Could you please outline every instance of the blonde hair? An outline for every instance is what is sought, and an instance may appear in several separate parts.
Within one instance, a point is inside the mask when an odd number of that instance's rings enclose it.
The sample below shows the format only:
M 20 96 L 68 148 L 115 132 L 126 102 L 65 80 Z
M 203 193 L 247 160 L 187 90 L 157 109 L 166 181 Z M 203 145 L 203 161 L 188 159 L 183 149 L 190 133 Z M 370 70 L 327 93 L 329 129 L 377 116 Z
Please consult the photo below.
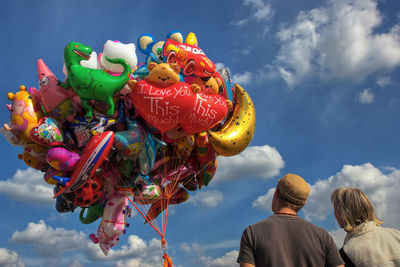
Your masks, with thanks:
M 346 232 L 352 232 L 357 225 L 370 221 L 372 221 L 379 225 L 383 223 L 383 221 L 377 219 L 375 214 L 373 205 L 365 193 L 360 190 L 361 189 L 355 188 L 344 187 L 342 188 L 338 188 L 333 191 L 331 195 L 331 201 L 341 219 L 343 223 L 343 227 Z

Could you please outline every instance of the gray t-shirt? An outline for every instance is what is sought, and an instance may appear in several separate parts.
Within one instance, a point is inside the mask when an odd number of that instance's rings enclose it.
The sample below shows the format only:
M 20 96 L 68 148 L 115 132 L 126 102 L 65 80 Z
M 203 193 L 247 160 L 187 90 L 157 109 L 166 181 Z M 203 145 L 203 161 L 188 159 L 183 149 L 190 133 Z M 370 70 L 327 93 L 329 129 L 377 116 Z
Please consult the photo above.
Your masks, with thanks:
M 257 267 L 272 266 L 282 267 L 303 266 L 311 267 L 336 266 L 343 264 L 342 260 L 335 244 L 331 236 L 323 229 L 312 224 L 297 216 L 275 214 L 266 219 L 248 227 L 244 231 L 242 235 L 239 254 L 237 262 L 244 262 L 252 264 Z

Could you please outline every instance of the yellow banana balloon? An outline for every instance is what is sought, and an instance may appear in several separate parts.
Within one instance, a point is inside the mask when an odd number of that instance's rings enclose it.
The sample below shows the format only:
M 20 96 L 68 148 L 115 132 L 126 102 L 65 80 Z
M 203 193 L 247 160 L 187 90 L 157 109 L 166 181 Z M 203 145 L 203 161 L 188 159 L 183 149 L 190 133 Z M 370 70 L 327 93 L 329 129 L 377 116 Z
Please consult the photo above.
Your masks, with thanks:
M 223 156 L 233 156 L 243 151 L 249 144 L 254 134 L 256 121 L 255 109 L 252 100 L 245 90 L 240 86 L 236 84 L 235 86 L 236 92 L 236 102 L 231 117 L 226 120 L 220 130 L 216 132 L 209 130 L 208 133 L 208 137 L 211 144 L 217 154 Z

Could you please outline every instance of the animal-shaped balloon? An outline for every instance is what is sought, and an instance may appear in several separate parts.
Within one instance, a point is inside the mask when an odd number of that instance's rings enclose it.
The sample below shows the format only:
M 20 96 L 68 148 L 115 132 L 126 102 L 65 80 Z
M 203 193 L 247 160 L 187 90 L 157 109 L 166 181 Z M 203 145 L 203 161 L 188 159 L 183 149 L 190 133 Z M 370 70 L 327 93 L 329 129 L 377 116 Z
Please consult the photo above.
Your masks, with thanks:
M 89 100 L 95 100 L 105 102 L 109 107 L 106 114 L 109 116 L 114 116 L 114 104 L 113 97 L 118 91 L 122 89 L 129 80 L 131 69 L 130 65 L 123 59 L 113 59 L 105 58 L 111 63 L 123 65 L 124 71 L 118 76 L 113 76 L 101 70 L 84 68 L 80 65 L 80 61 L 84 59 L 89 59 L 92 52 L 92 48 L 76 42 L 71 42 L 65 46 L 64 53 L 64 59 L 68 76 L 68 77 L 64 83 L 60 82 L 60 85 L 66 89 L 70 87 L 73 89 L 76 94 L 80 96 L 82 106 L 86 111 L 86 117 L 92 117 L 93 109 L 89 104 Z
M 10 123 L 10 129 L 12 133 L 24 140 L 31 143 L 30 134 L 31 129 L 35 127 L 43 114 L 40 105 L 32 97 L 27 91 L 25 86 L 21 85 L 19 89 L 21 90 L 16 93 L 8 93 L 8 99 L 12 100 L 12 104 L 7 106 L 11 112 Z
M 148 34 L 144 34 L 139 37 L 137 42 L 138 44 L 138 48 L 140 52 L 146 55 L 145 64 L 137 70 L 135 71 L 134 75 L 143 78 L 147 77 L 148 73 L 147 65 L 151 62 L 160 63 L 164 62 L 163 53 L 163 48 L 165 41 L 156 41 L 152 35 Z M 181 43 L 183 41 L 183 37 L 181 33 L 177 31 L 172 31 L 168 34 L 166 39 L 171 39 Z
M 203 77 L 191 76 L 185 78 L 185 81 L 191 84 L 192 89 L 196 94 L 199 93 L 214 95 L 219 93 L 219 88 L 222 87 L 222 80 L 218 77 L 208 76 L 210 77 Z M 228 99 L 226 99 L 226 103 L 229 110 L 231 110 L 233 106 L 232 101 Z
M 96 204 L 89 207 L 83 207 L 79 215 L 79 220 L 80 218 L 81 223 L 85 224 L 89 224 L 97 220 L 97 219 L 102 217 L 104 212 L 104 205 L 102 204 Z M 85 210 L 87 210 L 86 215 L 87 216 L 84 216 Z
M 106 202 L 103 214 L 103 218 L 98 228 L 97 235 L 91 234 L 90 237 L 94 243 L 98 243 L 101 249 L 106 256 L 109 251 L 109 249 L 117 244 L 121 235 L 126 232 L 125 228 L 128 224 L 127 223 L 127 217 L 131 215 L 131 209 L 128 204 L 128 200 L 126 196 L 121 195 L 117 193 L 113 193 L 108 201 Z
M 115 64 L 110 62 L 105 58 L 114 59 L 124 59 L 130 66 L 132 70 L 135 70 L 137 65 L 137 56 L 135 50 L 136 48 L 134 43 L 130 43 L 126 44 L 116 41 L 107 40 L 103 47 L 103 51 L 100 55 L 100 63 L 102 67 L 104 67 L 105 71 L 111 74 L 118 75 L 124 71 L 124 67 L 120 64 Z
M 65 89 L 58 84 L 58 80 L 52 72 L 47 66 L 41 58 L 37 62 L 37 67 L 39 83 L 39 91 L 35 88 L 30 88 L 30 91 L 33 96 L 42 106 L 45 112 L 58 120 L 62 120 L 68 117 L 73 115 L 74 111 L 74 107 L 71 99 L 76 95 L 73 90 L 69 90 Z
M 24 145 L 24 150 L 23 154 L 18 154 L 18 158 L 24 161 L 26 165 L 35 169 L 45 172 L 49 167 L 49 166 L 46 160 L 46 156 L 48 148 L 45 147 L 38 144 L 30 143 Z

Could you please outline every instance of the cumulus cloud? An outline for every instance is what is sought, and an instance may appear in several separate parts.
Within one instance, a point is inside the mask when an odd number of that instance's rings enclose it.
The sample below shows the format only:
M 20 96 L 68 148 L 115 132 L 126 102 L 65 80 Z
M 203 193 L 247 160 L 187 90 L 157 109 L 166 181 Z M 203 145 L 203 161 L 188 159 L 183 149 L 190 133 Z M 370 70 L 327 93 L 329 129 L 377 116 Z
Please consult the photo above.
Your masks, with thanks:
M 37 223 L 30 222 L 24 231 L 15 231 L 9 241 L 32 245 L 36 251 L 48 261 L 55 263 L 64 253 L 69 252 L 83 253 L 85 257 L 93 261 L 108 261 L 115 262 L 117 266 L 157 266 L 160 262 L 160 256 L 162 252 L 159 239 L 153 239 L 146 241 L 135 235 L 131 235 L 127 237 L 124 236 L 120 238 L 128 238 L 126 244 L 112 248 L 109 252 L 108 256 L 105 256 L 97 244 L 92 243 L 87 236 L 83 232 L 79 232 L 75 230 L 69 230 L 62 228 L 54 228 L 47 225 L 42 219 Z M 76 260 L 70 263 L 70 266 L 80 266 L 80 262 Z M 0 264 L 3 257 L 4 252 L 0 250 Z
M 393 223 L 397 221 L 397 226 L 399 222 L 400 216 L 397 216 L 397 220 L 393 222 L 391 214 L 396 210 L 399 210 L 393 202 L 388 200 L 393 197 L 397 200 L 397 204 L 400 198 L 397 193 L 397 190 L 400 186 L 400 171 L 391 168 L 389 174 L 385 174 L 379 169 L 374 166 L 370 163 L 364 163 L 366 164 L 356 166 L 350 165 L 345 165 L 341 171 L 325 180 L 320 180 L 311 186 L 311 191 L 309 199 L 304 211 L 308 218 L 318 220 L 324 220 L 328 214 L 332 212 L 332 207 L 330 201 L 330 194 L 335 188 L 342 187 L 357 187 L 364 191 L 372 201 L 379 216 L 386 218 L 386 223 Z
M 41 205 L 44 204 L 50 204 L 54 205 L 53 194 L 53 190 L 51 186 L 46 183 L 43 179 L 43 172 L 38 171 L 32 168 L 29 168 L 25 170 L 17 170 L 12 178 L 4 181 L 0 181 L 0 194 L 6 195 L 15 200 L 27 203 L 32 203 Z
M 335 243 L 338 249 L 339 247 L 339 250 L 342 246 L 346 235 L 346 233 L 343 229 L 339 228 L 339 229 L 331 231 L 329 231 L 329 234 L 332 236 Z
M 374 100 L 374 95 L 371 91 L 371 89 L 366 89 L 359 93 L 357 98 L 360 103 L 363 104 L 371 104 Z
M 149 264 L 149 266 L 153 266 L 157 265 L 160 261 L 161 248 L 160 247 L 160 240 L 154 238 L 149 241 L 146 241 L 135 235 L 128 236 L 127 245 L 123 245 L 114 249 L 110 250 L 108 255 L 106 256 L 103 254 L 96 244 L 90 243 L 89 248 L 85 252 L 89 257 L 91 259 L 95 261 L 113 261 L 118 260 L 120 264 L 124 264 L 127 259 L 134 259 L 133 262 L 137 262 L 141 263 L 137 266 L 148 266 L 144 264 Z
M 246 72 L 239 74 L 234 74 L 232 78 L 232 81 L 237 84 L 244 86 L 250 84 L 252 82 L 253 78 L 254 75 L 250 72 L 246 71 Z
M 25 266 L 24 262 L 20 259 L 17 253 L 8 249 L 4 248 L 0 248 L 0 266 L 9 267 L 25 267 Z
M 186 253 L 191 256 L 192 262 L 196 262 L 196 266 L 216 267 L 235 266 L 237 265 L 236 260 L 238 256 L 238 251 L 234 250 L 230 251 L 219 257 L 215 258 L 206 255 L 208 250 L 217 249 L 225 249 L 236 248 L 240 242 L 240 240 L 229 240 L 214 244 L 202 245 L 195 243 L 192 244 L 184 243 L 181 244 L 180 249 Z
M 289 86 L 293 86 L 309 78 L 318 76 L 323 79 L 360 80 L 371 74 L 384 70 L 390 70 L 400 65 L 400 23 L 385 29 L 385 32 L 375 32 L 376 28 L 382 24 L 382 17 L 377 7 L 377 2 L 373 0 L 330 0 L 328 6 L 300 12 L 294 23 L 284 25 L 277 34 L 277 38 L 280 45 L 280 49 L 274 63 L 274 70 Z
M 275 188 L 272 188 L 268 190 L 267 194 L 260 196 L 252 203 L 252 207 L 255 208 L 267 211 L 271 211 L 271 205 L 273 197 L 275 190 Z
M 235 266 L 237 265 L 236 261 L 239 253 L 236 249 L 232 251 L 228 252 L 224 255 L 218 258 L 213 258 L 208 256 L 204 256 L 200 257 L 200 261 L 202 262 L 203 266 L 212 267 L 228 267 Z
M 201 245 L 197 243 L 195 243 L 189 244 L 185 242 L 181 244 L 180 249 L 186 253 L 194 253 L 198 255 L 200 255 L 204 254 L 205 250 L 204 246 Z
M 357 187 L 364 191 L 370 198 L 374 205 L 378 218 L 384 218 L 386 226 L 398 227 L 400 223 L 400 207 L 398 204 L 400 201 L 400 196 L 397 191 L 400 187 L 400 170 L 393 168 L 382 168 L 382 170 L 374 166 L 370 163 L 366 163 L 362 165 L 347 165 L 343 166 L 342 170 L 334 175 L 326 179 L 320 180 L 311 185 L 310 195 L 306 205 L 303 209 L 306 219 L 313 220 L 324 220 L 330 214 L 332 214 L 333 210 L 330 200 L 330 195 L 335 188 L 342 187 Z M 266 195 L 258 197 L 253 203 L 253 207 L 262 208 L 268 210 L 271 204 L 274 188 L 271 188 Z
M 221 62 L 216 62 L 218 63 L 215 63 L 217 71 L 221 69 L 226 68 L 226 65 L 225 64 Z
M 377 81 L 377 85 L 380 87 L 384 87 L 388 85 L 392 82 L 390 77 L 384 76 L 380 76 L 382 77 L 379 77 Z
M 87 246 L 87 240 L 86 235 L 82 232 L 78 232 L 75 230 L 66 230 L 63 228 L 53 228 L 49 226 L 42 220 L 37 223 L 29 222 L 26 229 L 22 231 L 18 231 L 14 232 L 10 240 L 14 242 L 33 245 L 36 250 L 43 256 L 48 257 L 58 257 L 62 254 L 67 251 L 71 251 L 80 250 Z
M 69 267 L 84 267 L 84 264 L 77 260 L 73 260 L 68 266 Z
M 229 70 L 228 71 L 231 77 L 232 82 L 243 86 L 251 84 L 254 80 L 255 79 L 259 79 L 257 76 L 258 73 L 252 73 L 248 71 L 246 71 L 242 73 L 238 73 L 234 74 L 231 76 L 231 70 L 223 63 L 218 62 L 217 64 L 216 62 L 216 67 L 217 71 L 221 71 L 220 70 L 225 68 Z M 249 49 L 246 49 L 240 52 L 240 53 L 244 55 L 248 55 L 250 51 Z
M 214 190 L 210 190 L 206 191 L 200 191 L 196 194 L 190 197 L 188 203 L 191 203 L 196 206 L 207 207 L 215 207 L 224 200 L 224 196 L 223 195 L 220 191 Z
M 241 153 L 232 157 L 218 157 L 218 170 L 213 181 L 213 182 L 234 180 L 241 178 L 257 177 L 259 178 L 268 179 L 278 175 L 285 164 L 280 154 L 276 148 L 266 145 L 262 146 L 251 146 L 249 147 Z
M 271 6 L 267 3 L 265 3 L 261 0 L 244 0 L 243 5 L 243 6 L 248 7 L 250 7 L 251 11 L 251 12 L 245 14 L 251 14 L 251 15 L 238 21 L 233 23 L 235 25 L 240 27 L 250 22 L 250 21 L 261 22 L 266 22 L 271 21 L 275 13 Z

